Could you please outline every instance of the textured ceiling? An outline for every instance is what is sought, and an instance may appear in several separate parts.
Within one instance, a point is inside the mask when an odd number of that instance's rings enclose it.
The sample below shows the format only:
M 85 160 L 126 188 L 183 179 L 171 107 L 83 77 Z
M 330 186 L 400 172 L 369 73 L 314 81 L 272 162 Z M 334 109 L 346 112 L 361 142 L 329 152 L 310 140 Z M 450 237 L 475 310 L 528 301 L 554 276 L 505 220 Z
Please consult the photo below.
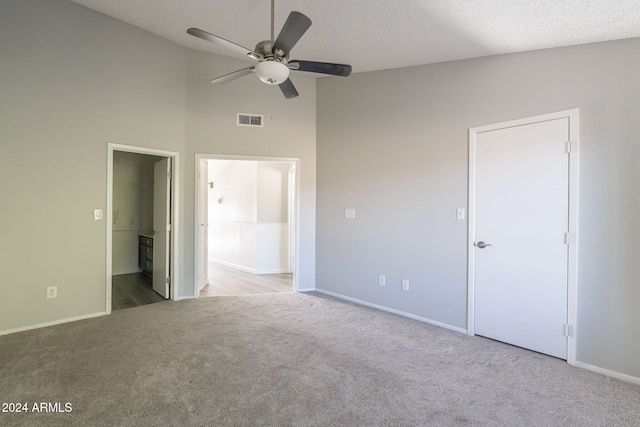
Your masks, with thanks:
M 298 10 L 312 19 L 312 26 L 292 51 L 291 58 L 352 64 L 354 73 L 469 58 L 618 39 L 640 37 L 640 0 L 275 0 L 275 25 L 277 34 L 291 10 Z M 74 2 L 116 18 L 188 47 L 238 58 L 236 54 L 218 48 L 212 44 L 185 34 L 188 27 L 197 27 L 251 49 L 260 41 L 270 38 L 270 0 L 73 0 Z

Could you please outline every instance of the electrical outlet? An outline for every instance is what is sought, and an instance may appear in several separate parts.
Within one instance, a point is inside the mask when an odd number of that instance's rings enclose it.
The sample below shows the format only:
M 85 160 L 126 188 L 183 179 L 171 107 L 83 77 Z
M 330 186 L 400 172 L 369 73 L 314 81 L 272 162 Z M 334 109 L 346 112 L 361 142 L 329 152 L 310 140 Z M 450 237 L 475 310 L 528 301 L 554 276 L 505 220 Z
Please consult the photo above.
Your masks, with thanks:
M 52 287 L 47 287 L 47 299 L 54 298 L 58 297 L 57 296 L 57 286 L 50 286 Z
M 344 216 L 347 219 L 355 219 L 355 209 L 351 208 L 347 209 L 345 209 Z
M 402 290 L 407 291 L 409 291 L 409 280 L 403 279 L 402 282 Z
M 386 279 L 384 275 L 379 275 L 378 285 L 379 284 L 381 286 L 385 286 L 386 284 Z

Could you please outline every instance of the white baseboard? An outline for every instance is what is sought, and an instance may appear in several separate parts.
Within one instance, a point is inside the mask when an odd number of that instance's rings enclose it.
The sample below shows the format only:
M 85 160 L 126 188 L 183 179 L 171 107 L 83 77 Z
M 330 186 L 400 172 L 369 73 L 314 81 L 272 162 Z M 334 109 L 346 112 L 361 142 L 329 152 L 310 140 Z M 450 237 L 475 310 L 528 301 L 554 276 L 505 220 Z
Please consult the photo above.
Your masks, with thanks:
M 468 334 L 466 329 L 453 326 L 426 318 L 375 304 L 364 301 L 321 289 L 311 289 L 309 290 L 300 290 L 300 292 L 307 292 L 314 291 L 358 304 L 370 307 L 399 315 L 454 331 L 459 333 Z M 624 381 L 640 385 L 640 378 L 610 370 L 579 361 L 570 364 L 574 366 L 601 374 Z
M 256 274 L 256 269 L 224 261 L 218 259 L 210 258 L 209 257 L 209 261 L 222 265 L 253 274 Z
M 280 274 L 289 273 L 287 269 L 262 269 L 258 270 L 255 270 L 255 274 L 257 275 L 266 274 Z
M 304 293 L 309 292 L 313 292 L 317 290 L 314 288 L 301 288 L 299 289 L 295 289 L 296 292 Z
M 98 317 L 108 314 L 105 312 L 95 313 L 86 315 L 69 318 L 62 319 L 54 321 L 28 326 L 4 331 L 0 331 L 0 336 L 5 335 L 31 330 L 38 329 L 42 328 L 56 325 L 66 323 Z
M 371 303 L 339 294 L 321 289 L 315 289 L 315 291 L 321 293 L 358 304 L 388 312 L 436 326 L 464 334 L 467 335 L 467 330 L 463 328 L 457 327 L 444 323 L 405 312 L 387 307 Z
M 286 268 L 268 269 L 257 269 L 220 260 L 212 258 L 210 258 L 209 261 L 218 264 L 233 268 L 239 270 L 253 274 L 259 275 L 264 274 L 275 274 L 290 273 Z
M 640 378 L 625 374 L 603 368 L 586 363 L 578 361 L 572 364 L 577 367 L 598 373 L 614 378 L 624 381 L 640 385 Z

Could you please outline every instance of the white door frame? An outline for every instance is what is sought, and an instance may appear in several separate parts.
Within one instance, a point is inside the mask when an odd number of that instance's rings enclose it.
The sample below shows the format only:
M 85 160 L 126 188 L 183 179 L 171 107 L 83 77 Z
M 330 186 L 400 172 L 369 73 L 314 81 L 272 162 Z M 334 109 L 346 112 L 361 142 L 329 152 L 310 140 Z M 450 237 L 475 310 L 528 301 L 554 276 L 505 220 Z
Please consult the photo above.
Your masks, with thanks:
M 172 220 L 170 242 L 170 266 L 171 276 L 170 299 L 176 300 L 180 276 L 178 260 L 180 256 L 178 246 L 180 225 L 179 206 L 179 153 L 142 147 L 124 145 L 112 143 L 108 143 L 107 172 L 107 190 L 106 231 L 106 314 L 111 314 L 112 296 L 112 245 L 113 211 L 113 156 L 114 151 L 119 151 L 164 157 L 172 159 L 171 204 L 171 216 Z
M 209 284 L 208 273 L 208 249 L 207 245 L 208 225 L 208 207 L 206 203 L 201 203 L 200 201 L 207 198 L 208 190 L 208 169 L 207 160 L 201 159 L 196 163 L 197 171 L 196 189 L 198 191 L 196 199 L 196 241 L 199 245 L 195 255 L 199 258 L 196 262 L 196 268 L 195 273 L 197 284 L 198 294 L 203 287 Z M 205 237 L 203 242 L 199 239 L 203 234 Z
M 469 129 L 469 148 L 468 177 L 469 181 L 468 202 L 468 264 L 467 333 L 475 336 L 474 325 L 475 256 L 475 249 L 473 245 L 475 241 L 475 212 L 476 138 L 477 134 L 506 128 L 527 125 L 540 122 L 565 118 L 569 118 L 569 140 L 567 144 L 569 155 L 569 222 L 568 226 L 570 239 L 568 247 L 568 257 L 567 334 L 567 362 L 572 365 L 576 363 L 577 307 L 577 283 L 578 219 L 578 180 L 579 114 L 579 108 L 568 110 L 472 128 Z
M 300 193 L 300 158 L 294 158 L 267 157 L 253 156 L 228 155 L 208 154 L 201 154 L 195 153 L 195 215 L 194 264 L 194 270 L 197 274 L 200 260 L 198 230 L 198 215 L 200 203 L 207 202 L 199 199 L 201 192 L 199 186 L 198 174 L 200 161 L 205 160 L 229 160 L 252 161 L 281 162 L 293 163 L 295 168 L 295 195 L 294 199 L 295 209 L 295 253 L 295 262 L 293 278 L 293 287 L 295 291 L 299 291 L 299 283 L 297 278 L 299 270 L 299 243 L 300 223 L 299 213 Z M 198 298 L 199 294 L 197 276 L 193 283 L 194 298 Z
M 289 236 L 288 241 L 288 273 L 294 274 L 295 278 L 295 262 L 297 258 L 297 253 L 295 252 L 296 244 L 296 235 L 297 223 L 293 220 L 296 216 L 297 211 L 295 201 L 297 200 L 296 191 L 297 186 L 296 181 L 297 172 L 294 164 L 288 172 L 288 193 L 287 197 L 288 199 L 287 203 L 288 227 Z

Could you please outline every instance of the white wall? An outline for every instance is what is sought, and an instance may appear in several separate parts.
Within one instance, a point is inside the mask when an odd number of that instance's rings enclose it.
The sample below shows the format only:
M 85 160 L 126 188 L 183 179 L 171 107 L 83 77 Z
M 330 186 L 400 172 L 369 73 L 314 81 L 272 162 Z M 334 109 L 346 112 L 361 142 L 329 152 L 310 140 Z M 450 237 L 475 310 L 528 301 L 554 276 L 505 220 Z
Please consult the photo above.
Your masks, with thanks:
M 256 271 L 256 254 L 257 186 L 257 161 L 247 161 L 209 160 L 209 182 L 214 182 L 214 188 L 208 190 L 209 222 L 209 258 L 239 268 L 249 271 Z
M 256 193 L 258 185 L 257 178 L 257 162 L 251 161 L 209 160 L 209 182 L 214 182 L 214 188 L 209 189 L 208 195 L 209 201 L 209 220 L 216 221 L 256 222 L 258 214 Z
M 456 209 L 467 205 L 468 128 L 579 107 L 581 142 L 580 161 L 577 357 L 580 362 L 640 378 L 640 291 L 640 229 L 636 224 L 640 213 L 640 143 L 640 39 L 627 40 L 352 75 L 349 79 L 319 79 L 318 84 L 318 157 L 317 288 L 420 316 L 460 328 L 466 328 L 466 222 L 456 220 Z M 344 208 L 356 208 L 356 220 L 344 220 Z M 400 291 L 400 279 L 411 279 L 411 292 Z M 377 286 L 377 274 L 386 274 L 387 287 Z
M 209 259 L 258 274 L 281 273 L 288 271 L 288 220 L 287 216 L 288 170 L 292 167 L 291 163 L 279 162 L 236 160 L 208 160 L 208 180 L 215 186 L 208 190 L 209 236 Z
M 257 221 L 261 223 L 287 223 L 288 170 L 293 166 L 291 163 L 277 162 L 265 162 L 257 162 L 257 204 L 258 208 L 257 217 Z
M 257 201 L 258 209 L 257 238 L 256 271 L 263 274 L 278 273 L 287 273 L 289 265 L 289 251 L 288 198 L 288 172 L 294 164 L 281 162 L 258 162 L 258 171 Z

